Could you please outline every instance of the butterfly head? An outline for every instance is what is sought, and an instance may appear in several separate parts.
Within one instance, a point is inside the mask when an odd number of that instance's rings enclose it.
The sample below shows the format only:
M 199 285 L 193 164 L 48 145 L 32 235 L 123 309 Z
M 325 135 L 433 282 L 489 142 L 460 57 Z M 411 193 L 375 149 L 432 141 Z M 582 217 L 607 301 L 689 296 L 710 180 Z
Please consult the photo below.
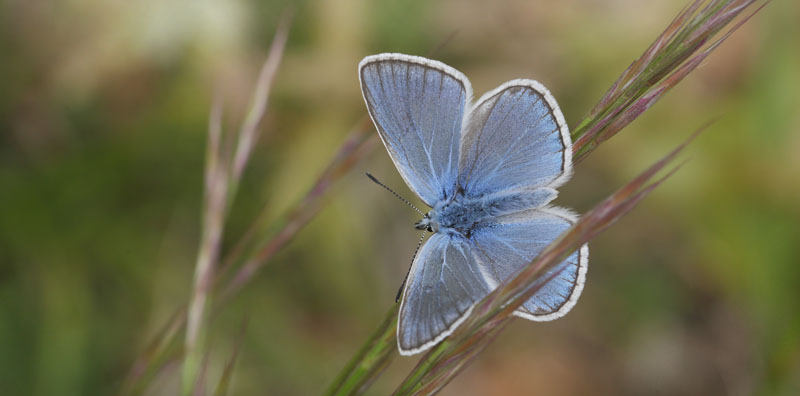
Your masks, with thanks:
M 415 223 L 415 228 L 421 230 L 425 230 L 429 232 L 437 232 L 439 229 L 439 223 L 431 218 L 431 211 L 430 213 L 425 214 L 423 218 L 419 221 Z

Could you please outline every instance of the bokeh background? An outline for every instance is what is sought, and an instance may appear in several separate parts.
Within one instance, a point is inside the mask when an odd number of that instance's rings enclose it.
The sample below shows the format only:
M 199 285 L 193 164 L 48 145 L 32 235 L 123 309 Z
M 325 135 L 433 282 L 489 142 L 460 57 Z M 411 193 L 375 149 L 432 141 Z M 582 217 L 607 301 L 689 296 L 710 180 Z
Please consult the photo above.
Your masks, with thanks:
M 382 51 L 426 55 L 446 41 L 435 57 L 465 72 L 478 95 L 512 78 L 534 78 L 546 84 L 558 100 L 570 125 L 575 125 L 627 65 L 644 50 L 687 1 L 683 0 L 541 1 L 378 1 L 356 0 L 283 1 L 143 0 L 127 2 L 92 0 L 31 1 L 7 0 L 0 4 L 0 386 L 4 395 L 83 395 L 116 393 L 127 370 L 150 336 L 189 295 L 200 230 L 206 125 L 215 89 L 225 102 L 226 127 L 237 127 L 282 11 L 291 4 L 295 11 L 286 53 L 276 81 L 260 139 L 228 223 L 226 247 L 236 240 L 264 205 L 274 218 L 302 196 L 365 111 L 355 68 L 362 57 Z M 800 393 L 800 17 L 800 2 L 775 0 L 738 31 L 697 70 L 653 108 L 581 163 L 557 202 L 583 213 L 708 121 L 717 120 L 688 150 L 689 162 L 630 215 L 593 242 L 588 281 L 581 301 L 566 318 L 544 325 L 517 320 L 442 395 L 725 394 L 791 395 Z M 335 186 L 325 209 L 215 318 L 209 338 L 212 353 L 209 379 L 217 379 L 244 317 L 250 318 L 234 376 L 233 394 L 307 395 L 321 393 L 389 309 L 416 245 L 415 213 L 362 176 L 367 170 L 412 199 L 381 145 L 376 148 Z M 370 392 L 388 394 L 417 359 L 397 358 Z M 180 373 L 172 368 L 156 382 L 149 394 L 176 394 Z

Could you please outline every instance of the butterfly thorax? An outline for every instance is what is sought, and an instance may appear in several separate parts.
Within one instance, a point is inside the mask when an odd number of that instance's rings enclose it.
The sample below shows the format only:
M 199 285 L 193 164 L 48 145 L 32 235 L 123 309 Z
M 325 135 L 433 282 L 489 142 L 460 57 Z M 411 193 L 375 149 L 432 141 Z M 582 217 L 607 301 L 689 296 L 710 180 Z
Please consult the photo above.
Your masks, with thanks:
M 419 229 L 426 229 L 431 232 L 446 233 L 456 233 L 469 238 L 473 230 L 480 225 L 483 221 L 492 216 L 494 211 L 492 203 L 483 198 L 473 198 L 467 197 L 460 191 L 449 198 L 442 199 L 434 205 L 434 208 L 424 216 L 422 220 L 415 224 L 415 227 Z
M 463 189 L 459 189 L 452 197 L 443 199 L 436 203 L 431 211 L 415 224 L 415 228 L 440 233 L 456 233 L 468 238 L 478 228 L 492 224 L 495 217 L 521 211 L 543 206 L 554 198 L 556 194 L 555 190 L 548 188 L 497 194 L 481 195 L 470 197 L 464 194 Z

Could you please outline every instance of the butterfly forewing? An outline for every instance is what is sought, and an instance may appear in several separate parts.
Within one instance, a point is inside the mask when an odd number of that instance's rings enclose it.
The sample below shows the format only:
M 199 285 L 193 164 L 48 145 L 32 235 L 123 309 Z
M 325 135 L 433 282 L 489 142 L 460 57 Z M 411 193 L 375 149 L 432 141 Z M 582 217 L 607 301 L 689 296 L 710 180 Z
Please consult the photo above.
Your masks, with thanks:
M 465 130 L 462 146 L 459 180 L 469 196 L 481 196 L 502 191 L 542 187 L 556 187 L 568 178 L 571 170 L 571 140 L 560 110 L 549 92 L 540 84 L 531 80 L 514 80 L 483 96 L 471 111 Z
M 410 188 L 428 205 L 432 206 L 439 200 L 452 194 L 457 176 L 460 153 L 462 120 L 471 90 L 468 80 L 459 72 L 441 63 L 418 57 L 398 54 L 382 54 L 365 58 L 360 65 L 360 75 L 362 91 L 370 114 L 382 140 L 397 168 Z

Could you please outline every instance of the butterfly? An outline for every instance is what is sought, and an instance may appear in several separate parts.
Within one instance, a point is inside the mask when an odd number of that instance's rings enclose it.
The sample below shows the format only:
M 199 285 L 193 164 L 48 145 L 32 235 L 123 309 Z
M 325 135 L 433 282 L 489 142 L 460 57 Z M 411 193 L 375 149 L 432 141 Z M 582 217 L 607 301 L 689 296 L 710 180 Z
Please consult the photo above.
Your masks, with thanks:
M 508 278 L 514 275 L 576 221 L 577 216 L 568 210 L 548 205 L 557 195 L 556 189 L 570 178 L 572 169 L 572 142 L 565 120 L 554 98 L 544 86 L 534 80 L 520 79 L 508 81 L 471 104 L 472 87 L 469 80 L 460 72 L 440 62 L 416 56 L 387 53 L 365 57 L 359 64 L 360 85 L 368 110 L 383 143 L 406 184 L 430 209 L 414 227 L 433 233 L 413 259 L 402 295 L 397 330 L 398 349 L 402 355 L 412 355 L 428 349 L 449 335 L 468 316 L 475 304 Z M 550 321 L 565 315 L 575 304 L 583 289 L 588 265 L 588 245 L 583 246 L 539 280 L 544 283 L 534 295 L 514 312 L 516 316 L 535 321 Z

